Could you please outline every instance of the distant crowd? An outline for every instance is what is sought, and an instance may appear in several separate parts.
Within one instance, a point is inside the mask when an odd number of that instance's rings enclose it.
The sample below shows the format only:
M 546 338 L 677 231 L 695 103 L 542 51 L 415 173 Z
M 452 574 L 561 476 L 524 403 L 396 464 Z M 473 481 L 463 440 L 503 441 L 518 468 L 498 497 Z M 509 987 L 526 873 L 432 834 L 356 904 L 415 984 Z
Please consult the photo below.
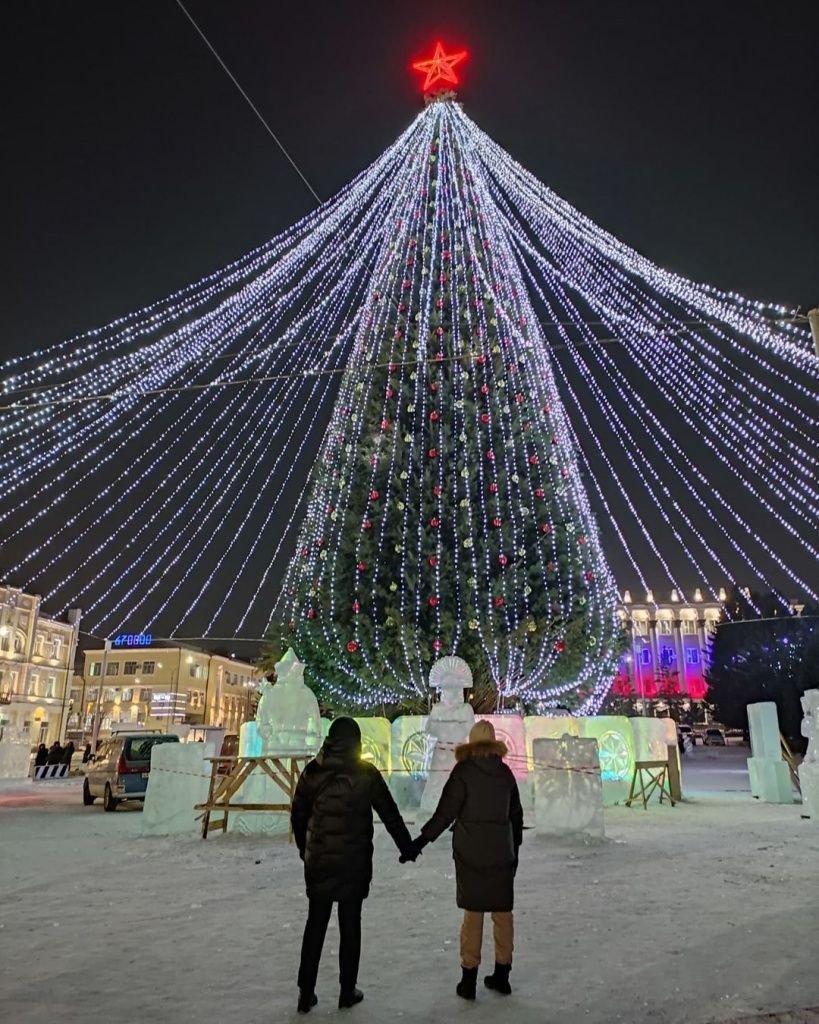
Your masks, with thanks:
M 63 746 L 56 740 L 49 749 L 43 742 L 39 744 L 34 760 L 35 767 L 58 765 L 62 764 L 67 766 L 67 771 L 70 771 L 72 759 L 76 751 L 74 743 L 70 740 Z M 91 744 L 87 743 L 83 752 L 82 762 L 87 763 L 91 755 Z

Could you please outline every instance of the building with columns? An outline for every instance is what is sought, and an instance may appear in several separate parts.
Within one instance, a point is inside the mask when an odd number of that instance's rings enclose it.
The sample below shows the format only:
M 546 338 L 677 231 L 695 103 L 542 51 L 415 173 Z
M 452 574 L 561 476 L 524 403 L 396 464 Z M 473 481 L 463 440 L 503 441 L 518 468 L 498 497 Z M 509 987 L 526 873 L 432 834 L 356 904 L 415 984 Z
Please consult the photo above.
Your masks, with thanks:
M 84 652 L 83 674 L 74 680 L 69 734 L 89 738 L 93 731 L 94 719 L 99 707 L 99 735 L 109 735 L 114 725 L 163 730 L 173 724 L 208 725 L 221 727 L 229 733 L 237 733 L 241 724 L 255 716 L 261 675 L 253 665 L 227 656 L 212 654 L 184 645 L 175 646 L 166 641 L 154 643 L 149 635 L 137 634 L 116 637 L 110 650 L 90 649 Z
M 26 593 L 19 589 L 3 585 L 0 589 L 0 731 L 27 732 L 33 747 L 42 742 L 48 745 L 65 737 L 69 710 L 71 681 L 79 630 L 80 610 L 70 611 L 65 622 L 43 614 L 40 596 Z
M 705 677 L 708 653 L 708 638 L 720 620 L 727 592 L 721 588 L 717 600 L 706 600 L 699 587 L 689 594 L 673 589 L 668 596 L 647 592 L 644 601 L 634 600 L 629 590 L 624 591 L 618 614 L 631 639 L 630 647 L 621 660 L 619 673 L 612 688 L 616 696 L 661 700 L 668 697 L 682 697 L 694 702 L 703 701 L 707 688 Z

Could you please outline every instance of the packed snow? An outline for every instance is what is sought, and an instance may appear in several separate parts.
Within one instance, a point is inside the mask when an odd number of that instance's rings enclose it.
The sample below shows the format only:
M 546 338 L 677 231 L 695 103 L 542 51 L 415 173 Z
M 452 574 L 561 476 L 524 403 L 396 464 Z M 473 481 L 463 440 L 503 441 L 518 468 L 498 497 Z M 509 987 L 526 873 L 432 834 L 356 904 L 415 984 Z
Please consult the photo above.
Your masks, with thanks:
M 800 817 L 801 806 L 765 805 L 750 798 L 744 748 L 698 749 L 684 761 L 688 802 L 674 807 L 606 808 L 606 842 L 574 846 L 526 833 L 516 888 L 516 949 L 510 998 L 479 989 L 477 1004 L 457 999 L 459 921 L 448 836 L 426 849 L 417 864 L 399 865 L 397 852 L 382 829 L 377 830 L 374 884 L 364 910 L 364 943 L 360 979 L 366 1000 L 347 1014 L 356 1024 L 412 1023 L 438 1020 L 525 1024 L 673 1024 L 735 1021 L 765 1011 L 794 1010 L 819 1005 L 817 954 L 819 826 Z M 109 815 L 98 806 L 83 808 L 79 782 L 0 783 L 0 1019 L 21 1024 L 55 1018 L 66 1024 L 102 1019 L 128 1024 L 232 1021 L 250 1024 L 296 1021 L 296 969 L 306 905 L 299 856 L 284 836 L 143 837 L 141 811 L 126 806 Z M 331 925 L 318 984 L 319 1003 L 309 1020 L 337 1018 L 337 929 Z M 486 928 L 484 965 L 493 959 Z

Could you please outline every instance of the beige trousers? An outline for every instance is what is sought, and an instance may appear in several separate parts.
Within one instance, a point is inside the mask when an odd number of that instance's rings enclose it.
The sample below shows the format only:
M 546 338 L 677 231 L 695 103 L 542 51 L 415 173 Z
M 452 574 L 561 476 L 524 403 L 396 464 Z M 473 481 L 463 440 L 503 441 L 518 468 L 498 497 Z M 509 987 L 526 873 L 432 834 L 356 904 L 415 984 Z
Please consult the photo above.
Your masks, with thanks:
M 475 968 L 480 965 L 484 918 L 484 913 L 480 912 L 465 911 L 460 935 L 461 963 L 464 968 Z M 496 963 L 507 965 L 512 964 L 513 948 L 513 912 L 493 912 L 491 916 L 493 924 L 493 933 Z

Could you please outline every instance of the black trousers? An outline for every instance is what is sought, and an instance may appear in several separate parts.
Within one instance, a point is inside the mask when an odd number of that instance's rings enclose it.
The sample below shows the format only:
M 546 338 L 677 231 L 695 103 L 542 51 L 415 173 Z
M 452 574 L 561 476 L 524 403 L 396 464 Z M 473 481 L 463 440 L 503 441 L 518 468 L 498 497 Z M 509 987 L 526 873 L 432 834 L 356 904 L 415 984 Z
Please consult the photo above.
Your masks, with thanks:
M 314 992 L 323 945 L 332 910 L 333 901 L 313 897 L 309 902 L 309 911 L 303 937 L 298 982 L 299 988 L 305 991 Z M 357 980 L 361 946 L 361 923 L 362 899 L 338 900 L 338 916 L 340 935 L 339 962 L 339 982 L 342 993 L 354 990 Z

